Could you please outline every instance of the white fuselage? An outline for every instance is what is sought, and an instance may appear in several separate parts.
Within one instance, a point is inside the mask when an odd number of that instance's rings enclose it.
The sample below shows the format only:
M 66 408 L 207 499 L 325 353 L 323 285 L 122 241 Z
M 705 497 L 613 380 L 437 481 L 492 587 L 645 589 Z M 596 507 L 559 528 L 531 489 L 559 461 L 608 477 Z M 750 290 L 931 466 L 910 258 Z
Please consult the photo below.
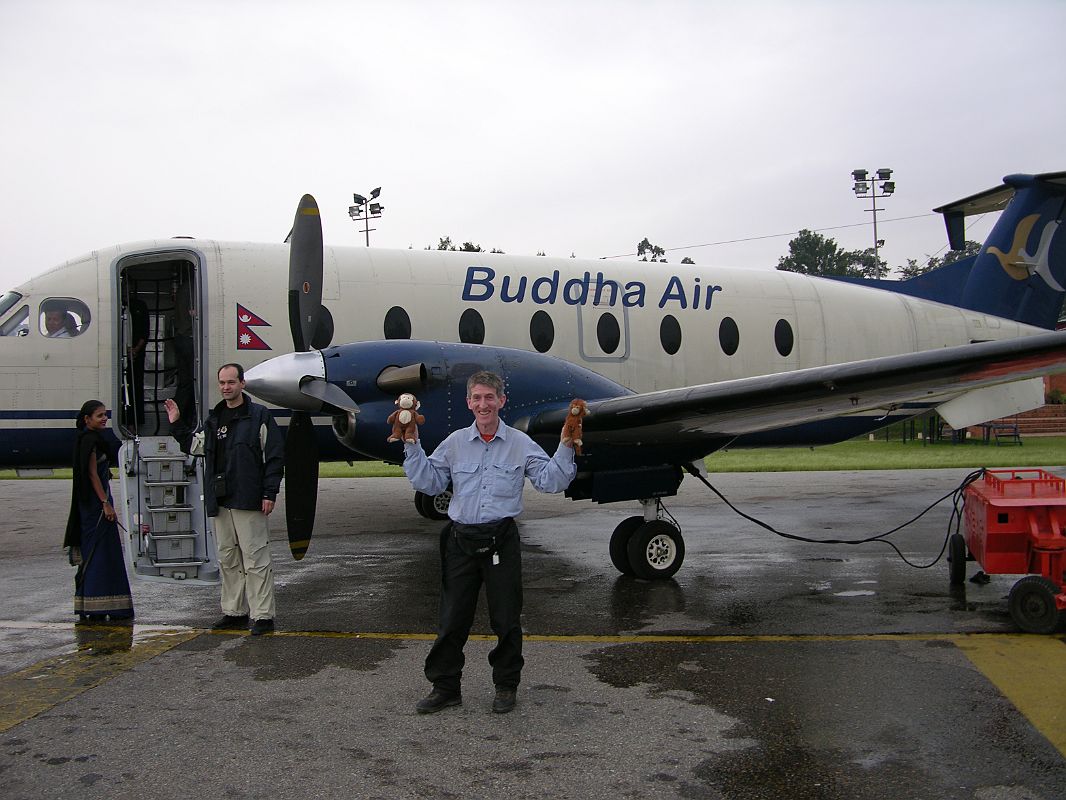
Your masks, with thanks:
M 326 247 L 324 255 L 323 301 L 335 321 L 334 343 L 386 338 L 386 322 L 414 339 L 461 341 L 460 328 L 487 344 L 532 350 L 531 321 L 542 338 L 551 329 L 549 355 L 579 364 L 639 393 L 1041 332 L 1032 326 L 881 290 L 786 272 L 644 262 L 594 261 L 481 253 Z M 120 311 L 123 275 L 151 276 L 158 265 L 178 260 L 191 266 L 197 281 L 197 394 L 202 408 L 217 401 L 216 366 L 235 360 L 247 367 L 292 350 L 287 307 L 288 246 L 178 239 L 134 243 L 103 249 L 45 272 L 15 289 L 22 297 L 0 317 L 0 327 L 25 308 L 28 334 L 0 336 L 0 431 L 28 436 L 31 430 L 68 429 L 76 409 L 87 399 L 100 399 L 112 409 L 122 404 L 121 358 L 129 328 L 124 333 Z M 90 310 L 89 319 L 78 337 L 46 338 L 39 322 L 43 304 L 56 298 L 76 299 Z M 267 324 L 252 326 L 253 342 L 269 349 L 248 349 L 239 343 L 238 304 Z M 153 309 L 160 342 L 160 371 L 173 310 L 159 299 Z M 166 283 L 157 281 L 156 297 L 170 297 Z

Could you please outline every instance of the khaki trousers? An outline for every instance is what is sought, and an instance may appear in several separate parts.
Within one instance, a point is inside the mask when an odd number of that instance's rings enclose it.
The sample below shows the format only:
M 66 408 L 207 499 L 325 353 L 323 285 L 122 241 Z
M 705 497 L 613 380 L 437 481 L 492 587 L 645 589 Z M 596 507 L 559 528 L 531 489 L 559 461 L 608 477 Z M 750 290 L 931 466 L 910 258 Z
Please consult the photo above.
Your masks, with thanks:
M 221 607 L 224 614 L 235 616 L 249 615 L 253 619 L 274 619 L 275 613 L 274 580 L 269 545 L 267 517 L 260 511 L 232 509 L 220 505 L 218 515 L 214 517 L 221 577 Z

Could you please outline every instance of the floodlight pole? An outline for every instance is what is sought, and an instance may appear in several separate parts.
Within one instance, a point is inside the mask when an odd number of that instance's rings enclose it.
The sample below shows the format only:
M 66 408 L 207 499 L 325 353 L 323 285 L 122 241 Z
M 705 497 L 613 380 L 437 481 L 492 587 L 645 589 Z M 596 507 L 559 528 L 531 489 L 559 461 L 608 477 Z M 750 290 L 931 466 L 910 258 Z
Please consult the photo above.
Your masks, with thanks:
M 382 188 L 376 187 L 370 194 L 369 199 L 358 194 L 353 194 L 354 205 L 349 207 L 349 216 L 355 221 L 364 222 L 365 226 L 363 230 L 366 236 L 366 246 L 369 247 L 369 232 L 376 229 L 368 227 L 371 219 L 379 219 L 384 209 L 384 205 L 374 202 L 380 194 Z
M 891 180 L 893 170 L 885 168 L 871 172 L 862 169 L 852 170 L 852 177 L 854 182 L 853 189 L 856 196 L 861 199 L 870 198 L 873 224 L 873 234 L 875 261 L 879 264 L 879 247 L 884 243 L 878 238 L 877 225 L 877 210 L 884 210 L 877 207 L 877 200 L 891 196 L 895 190 L 895 181 Z

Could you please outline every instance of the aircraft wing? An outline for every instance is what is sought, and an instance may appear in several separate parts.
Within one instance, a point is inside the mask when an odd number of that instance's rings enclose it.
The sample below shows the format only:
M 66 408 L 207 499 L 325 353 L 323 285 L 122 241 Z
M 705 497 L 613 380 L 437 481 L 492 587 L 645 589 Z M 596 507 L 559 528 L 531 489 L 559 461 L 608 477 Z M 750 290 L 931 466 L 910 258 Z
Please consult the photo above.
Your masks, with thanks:
M 589 402 L 589 415 L 584 422 L 584 437 L 588 446 L 678 442 L 693 438 L 722 441 L 740 436 L 877 409 L 892 409 L 908 403 L 940 403 L 974 390 L 1066 370 L 1066 331 L 993 341 L 661 391 Z M 529 422 L 530 434 L 547 434 L 558 431 L 565 417 L 565 408 L 544 413 Z

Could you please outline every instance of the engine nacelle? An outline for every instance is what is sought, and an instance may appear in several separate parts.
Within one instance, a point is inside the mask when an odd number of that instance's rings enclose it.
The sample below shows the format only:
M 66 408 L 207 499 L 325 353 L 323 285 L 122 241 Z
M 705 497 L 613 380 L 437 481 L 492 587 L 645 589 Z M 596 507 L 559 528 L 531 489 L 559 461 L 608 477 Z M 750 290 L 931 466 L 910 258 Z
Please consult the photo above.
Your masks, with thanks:
M 357 451 L 356 446 L 356 412 L 348 411 L 344 413 L 332 416 L 332 428 L 335 436 L 340 442 L 353 451 Z

